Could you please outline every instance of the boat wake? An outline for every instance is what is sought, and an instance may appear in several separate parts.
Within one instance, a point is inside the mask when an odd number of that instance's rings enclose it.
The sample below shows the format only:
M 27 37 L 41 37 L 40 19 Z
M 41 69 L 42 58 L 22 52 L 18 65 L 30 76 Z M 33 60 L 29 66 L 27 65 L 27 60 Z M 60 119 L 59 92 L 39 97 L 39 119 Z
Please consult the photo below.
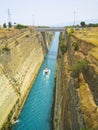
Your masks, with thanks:
M 43 71 L 43 76 L 46 77 L 44 78 L 48 80 L 50 76 L 51 70 L 49 68 L 45 68 Z
M 20 122 L 20 120 L 18 119 L 13 123 L 15 124 Z

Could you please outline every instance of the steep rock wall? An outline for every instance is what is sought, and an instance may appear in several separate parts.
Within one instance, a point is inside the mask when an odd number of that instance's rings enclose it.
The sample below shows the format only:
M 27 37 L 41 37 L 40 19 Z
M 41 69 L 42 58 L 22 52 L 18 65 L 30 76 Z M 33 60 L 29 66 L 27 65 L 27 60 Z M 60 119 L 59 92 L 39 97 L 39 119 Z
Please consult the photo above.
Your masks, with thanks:
M 80 107 L 79 96 L 76 90 L 79 84 L 78 84 L 77 80 L 72 77 L 69 68 L 69 63 L 68 56 L 66 54 L 62 55 L 59 47 L 59 51 L 57 63 L 57 69 L 56 86 L 55 102 L 54 117 L 54 126 L 53 130 L 60 130 L 58 129 L 67 130 L 78 130 L 84 127 L 84 120 L 81 113 L 82 113 Z
M 1 39 L 0 50 L 1 54 L 0 52 L 0 128 L 1 128 L 4 122 L 8 120 L 10 123 L 10 121 L 13 122 L 17 117 L 18 116 L 17 111 L 18 109 L 20 111 L 23 104 L 30 90 L 31 86 L 31 85 L 34 81 L 39 70 L 44 59 L 44 57 L 48 50 L 51 42 L 53 38 L 53 33 L 44 33 L 44 37 L 41 33 L 33 31 L 32 33 L 29 29 L 25 29 L 27 30 L 15 32 L 15 35 L 13 31 L 12 33 L 13 35 L 12 36 L 10 31 L 10 36 L 6 36 L 6 42 L 3 36 Z M 47 45 L 44 41 L 45 38 L 46 43 L 47 41 Z M 6 125 L 4 125 L 4 126 L 6 130 Z M 10 117 L 7 116 L 10 114 Z M 47 46 L 48 45 L 48 49 Z
M 54 116 L 54 130 L 60 130 L 58 129 L 67 130 L 72 130 L 93 129 L 97 130 L 98 128 L 98 79 L 98 60 L 94 57 L 92 56 L 90 52 L 95 46 L 92 44 L 77 38 L 77 37 L 73 35 L 69 38 L 67 32 L 66 32 L 62 34 L 66 39 L 64 43 L 66 45 L 67 51 L 62 55 L 59 51 L 58 58 L 59 59 L 57 62 L 58 65 L 57 70 L 56 89 Z M 77 75 L 74 74 L 72 69 L 74 65 L 83 60 L 84 59 L 85 59 L 89 62 L 87 67 L 85 68 Z M 59 74 L 60 74 L 61 75 L 60 80 L 58 80 Z M 60 45 L 59 47 L 60 51 L 62 49 Z M 77 51 L 76 49 L 77 46 Z M 59 73 L 58 72 L 59 69 Z
M 77 37 L 73 35 L 72 37 L 72 41 L 74 41 L 78 43 L 79 47 L 79 52 L 78 50 L 77 55 L 81 56 L 82 54 L 82 58 L 85 57 L 86 57 L 89 62 L 89 64 L 88 68 L 83 71 L 83 75 L 85 80 L 88 84 L 91 91 L 93 95 L 94 100 L 97 106 L 98 104 L 98 86 L 97 88 L 98 84 L 98 79 L 97 81 L 98 77 L 98 66 L 97 68 L 98 64 L 98 59 L 91 54 L 91 52 L 95 46 L 91 43 L 86 42 L 77 38 Z M 76 56 L 75 54 L 74 56 Z

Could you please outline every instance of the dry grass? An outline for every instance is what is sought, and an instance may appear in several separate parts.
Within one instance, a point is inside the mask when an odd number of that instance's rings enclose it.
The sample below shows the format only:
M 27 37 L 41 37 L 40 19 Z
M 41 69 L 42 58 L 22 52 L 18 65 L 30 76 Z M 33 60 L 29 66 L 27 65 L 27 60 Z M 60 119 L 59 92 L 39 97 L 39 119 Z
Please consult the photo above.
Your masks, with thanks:
M 74 34 L 76 37 L 89 43 L 89 44 L 93 44 L 95 46 L 90 52 L 90 54 L 96 58 L 97 60 L 98 58 L 98 27 L 93 27 L 95 28 L 87 28 L 79 30 L 76 30 Z
M 96 57 L 94 58 L 98 60 L 98 47 L 97 49 L 96 47 L 92 49 L 89 53 L 94 57 Z
M 0 39 L 6 39 L 12 37 L 18 33 L 20 33 L 18 32 L 20 31 L 13 28 L 9 29 L 2 28 L 1 30 L 0 28 Z
M 98 27 L 94 28 L 87 28 L 75 31 L 74 35 L 78 37 L 78 38 L 86 41 L 92 44 L 93 44 L 98 47 Z

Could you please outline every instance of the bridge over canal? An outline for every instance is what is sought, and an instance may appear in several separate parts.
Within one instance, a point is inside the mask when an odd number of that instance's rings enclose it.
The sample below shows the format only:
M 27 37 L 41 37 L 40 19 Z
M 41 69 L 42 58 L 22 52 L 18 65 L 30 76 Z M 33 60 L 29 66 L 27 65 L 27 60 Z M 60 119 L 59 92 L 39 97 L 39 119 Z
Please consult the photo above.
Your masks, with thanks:
M 48 31 L 57 32 L 64 32 L 65 31 L 65 27 L 37 27 L 36 26 L 35 31 L 42 32 L 50 32 Z

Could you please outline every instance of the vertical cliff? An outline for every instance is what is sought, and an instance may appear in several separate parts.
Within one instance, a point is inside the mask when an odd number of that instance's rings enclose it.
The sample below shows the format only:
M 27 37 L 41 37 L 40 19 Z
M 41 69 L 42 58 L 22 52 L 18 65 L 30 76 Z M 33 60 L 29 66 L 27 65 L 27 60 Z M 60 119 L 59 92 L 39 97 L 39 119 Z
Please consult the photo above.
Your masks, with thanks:
M 85 40 L 81 38 L 78 37 L 77 33 L 75 33 L 74 30 L 70 30 L 72 31 L 67 30 L 66 32 L 61 34 L 60 39 L 59 50 L 57 64 L 57 72 L 56 83 L 55 100 L 54 107 L 55 105 L 54 112 L 54 120 L 53 118 L 54 126 L 53 130 L 61 130 L 59 129 L 66 130 L 97 130 L 98 128 L 98 77 L 98 70 L 97 65 L 98 67 L 97 50 L 97 43 L 96 41 L 96 45 L 91 42 L 87 39 Z M 90 39 L 91 39 L 91 35 L 94 30 L 92 31 L 91 29 L 90 35 Z M 81 33 L 85 32 L 85 30 L 81 30 L 80 34 Z
M 40 32 L 30 31 L 29 29 L 25 29 L 19 30 L 14 29 L 10 30 L 0 30 L 1 34 L 0 41 L 0 130 L 3 124 L 4 124 L 3 128 L 4 130 L 9 128 L 10 126 L 10 122 L 14 123 L 12 122 L 15 120 L 16 120 L 18 113 L 21 109 L 22 105 L 23 105 L 26 98 L 34 81 L 39 70 L 44 59 L 44 57 L 48 50 L 50 45 L 53 38 L 53 33 L 44 33 L 43 36 Z M 3 123 L 7 121 L 9 122 L 5 124 Z

